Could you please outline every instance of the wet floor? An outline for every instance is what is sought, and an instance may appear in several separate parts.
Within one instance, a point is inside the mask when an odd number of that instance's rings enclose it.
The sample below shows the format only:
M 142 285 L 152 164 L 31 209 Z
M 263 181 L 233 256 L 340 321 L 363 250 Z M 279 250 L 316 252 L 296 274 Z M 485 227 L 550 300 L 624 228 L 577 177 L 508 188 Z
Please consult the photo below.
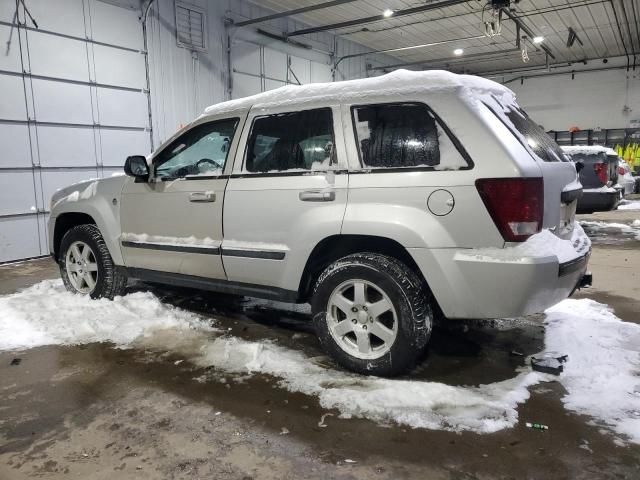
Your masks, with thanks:
M 233 479 L 342 478 L 545 479 L 640 478 L 640 447 L 618 443 L 613 435 L 592 425 L 591 419 L 568 412 L 562 404 L 563 388 L 558 382 L 546 382 L 531 388 L 531 398 L 519 406 L 517 426 L 491 434 L 457 433 L 378 424 L 364 419 L 339 418 L 339 411 L 324 409 L 315 397 L 282 389 L 275 378 L 265 375 L 231 375 L 193 364 L 173 352 L 145 347 L 120 350 L 107 343 L 75 346 L 53 346 L 0 354 L 0 479 L 38 478 L 218 478 Z M 405 378 L 437 381 L 449 385 L 475 385 L 493 383 L 513 377 L 528 355 L 543 349 L 544 331 L 539 318 L 485 322 L 455 322 L 435 328 L 429 350 L 419 367 Z M 216 327 L 245 340 L 269 339 L 285 347 L 303 352 L 313 361 L 331 365 L 318 346 L 304 305 L 295 307 L 243 298 L 135 283 L 129 290 L 150 289 L 164 302 L 209 317 Z M 0 268 L 0 292 L 9 293 L 58 274 L 49 259 Z M 581 292 L 616 309 L 616 314 L 627 321 L 638 321 L 638 300 L 604 291 Z M 547 432 L 527 428 L 524 422 L 537 422 L 550 426 Z

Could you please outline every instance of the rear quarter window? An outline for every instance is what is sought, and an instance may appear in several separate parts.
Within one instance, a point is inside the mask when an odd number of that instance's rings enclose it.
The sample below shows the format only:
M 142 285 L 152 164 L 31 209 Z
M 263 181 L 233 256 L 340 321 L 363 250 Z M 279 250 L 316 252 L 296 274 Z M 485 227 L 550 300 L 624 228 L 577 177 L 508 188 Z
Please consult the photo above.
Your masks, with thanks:
M 439 170 L 448 170 L 469 169 L 472 164 L 457 141 L 429 108 L 423 104 L 413 103 L 409 104 L 381 104 L 354 106 L 351 109 L 356 142 L 363 168 L 385 169 L 398 168 L 415 168 Z
M 556 142 L 545 132 L 543 128 L 530 118 L 527 113 L 515 104 L 507 105 L 502 104 L 493 97 L 491 101 L 485 101 L 484 103 L 492 112 L 511 131 L 524 147 L 541 159 L 546 162 L 564 162 L 569 160 Z

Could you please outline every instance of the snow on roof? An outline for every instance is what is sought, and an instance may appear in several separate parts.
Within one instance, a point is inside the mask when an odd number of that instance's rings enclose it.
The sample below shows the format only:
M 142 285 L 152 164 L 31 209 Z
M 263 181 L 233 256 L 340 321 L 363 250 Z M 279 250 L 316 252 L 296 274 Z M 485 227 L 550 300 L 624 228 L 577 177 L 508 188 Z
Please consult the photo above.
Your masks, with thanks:
M 461 97 L 474 97 L 478 94 L 491 94 L 501 98 L 508 103 L 515 101 L 515 95 L 511 90 L 491 80 L 471 75 L 462 75 L 440 70 L 420 71 L 397 70 L 384 75 L 370 78 L 324 83 L 318 83 L 302 85 L 289 85 L 254 95 L 213 105 L 205 109 L 204 115 L 212 115 L 255 106 L 295 104 L 321 100 L 347 100 L 377 94 L 431 94 L 445 91 L 458 92 Z
M 612 149 L 608 147 L 599 145 L 585 146 L 587 145 L 577 145 L 575 146 L 562 146 L 563 151 L 569 154 L 595 155 L 600 153 L 604 153 L 608 155 L 617 155 L 617 153 Z

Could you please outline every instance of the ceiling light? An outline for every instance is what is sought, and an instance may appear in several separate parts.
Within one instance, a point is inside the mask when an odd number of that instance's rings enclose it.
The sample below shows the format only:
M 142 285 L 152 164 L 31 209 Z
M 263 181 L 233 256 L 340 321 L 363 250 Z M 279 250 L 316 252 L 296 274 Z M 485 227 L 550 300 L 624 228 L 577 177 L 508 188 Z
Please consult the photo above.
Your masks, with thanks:
M 383 11 L 383 16 L 385 17 L 389 17 L 393 15 L 394 13 L 394 11 L 388 8 Z
M 538 44 L 542 43 L 544 41 L 544 37 L 542 36 L 535 36 L 537 37 L 533 37 L 533 43 Z
M 463 54 L 464 52 L 465 51 L 461 48 L 458 48 L 453 51 L 454 55 L 456 55 L 458 56 Z

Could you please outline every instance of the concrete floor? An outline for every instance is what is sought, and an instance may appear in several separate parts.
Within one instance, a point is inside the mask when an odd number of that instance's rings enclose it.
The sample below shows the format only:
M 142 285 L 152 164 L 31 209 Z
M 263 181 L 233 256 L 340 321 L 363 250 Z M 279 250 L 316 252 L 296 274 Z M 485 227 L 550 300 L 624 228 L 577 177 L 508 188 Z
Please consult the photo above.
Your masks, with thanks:
M 549 479 L 640 478 L 640 446 L 616 446 L 611 435 L 603 435 L 587 418 L 567 412 L 561 403 L 564 388 L 555 382 L 532 386 L 531 398 L 519 407 L 519 425 L 493 434 L 454 433 L 380 426 L 366 420 L 327 418 L 327 429 L 317 425 L 325 411 L 314 398 L 277 388 L 272 378 L 256 375 L 240 383 L 194 382 L 203 370 L 185 362 L 176 365 L 171 354 L 115 349 L 105 343 L 70 347 L 43 347 L 15 353 L 0 353 L 0 479 L 44 478 L 123 479 L 169 478 L 281 479 L 387 479 L 410 478 L 433 479 Z M 412 376 L 454 384 L 489 383 L 509 378 L 524 359 L 508 354 L 514 349 L 529 355 L 542 349 L 544 330 L 534 320 L 515 330 L 503 331 L 491 328 L 491 322 L 469 322 L 469 329 L 436 329 L 428 357 Z M 302 349 L 310 356 L 321 353 L 304 315 L 265 307 L 236 298 L 149 286 L 163 301 L 216 318 L 241 338 L 272 338 L 286 346 Z M 629 240 L 594 246 L 591 264 L 595 287 L 576 294 L 609 304 L 625 321 L 640 322 L 640 252 L 635 241 Z M 0 267 L 0 294 L 5 294 L 58 275 L 56 264 L 47 259 Z M 612 212 L 606 221 L 626 221 L 626 216 L 640 217 L 640 212 Z M 525 420 L 550 425 L 547 433 L 525 428 Z M 19 365 L 10 365 L 15 356 L 22 360 Z M 291 433 L 281 435 L 283 426 Z

